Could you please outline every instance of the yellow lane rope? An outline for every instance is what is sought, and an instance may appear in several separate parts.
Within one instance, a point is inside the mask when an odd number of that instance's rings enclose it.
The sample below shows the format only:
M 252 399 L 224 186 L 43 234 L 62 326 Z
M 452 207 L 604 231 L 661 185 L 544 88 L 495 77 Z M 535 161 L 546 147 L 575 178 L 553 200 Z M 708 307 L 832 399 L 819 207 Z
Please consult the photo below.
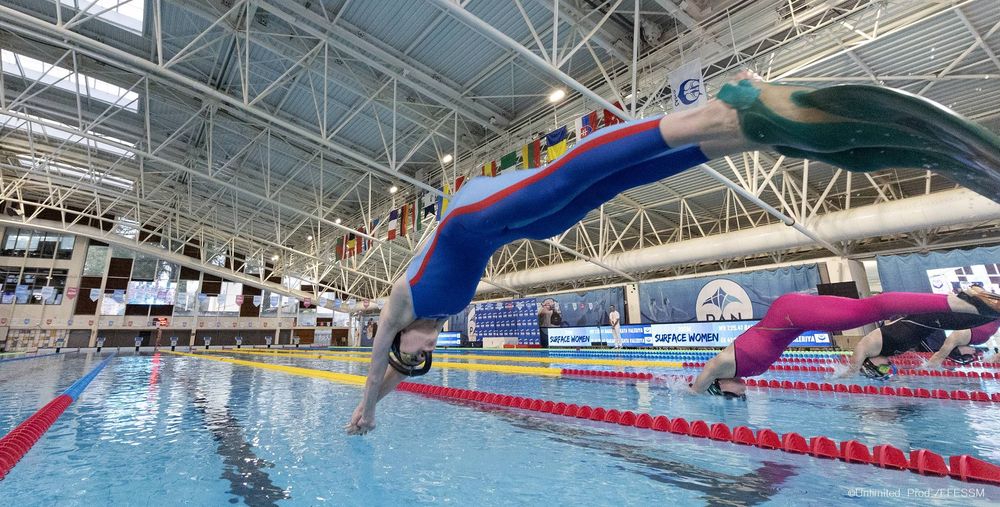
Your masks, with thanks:
M 593 359 L 571 358 L 535 357 L 519 357 L 484 355 L 462 354 L 450 354 L 438 352 L 433 357 L 438 358 L 445 358 L 463 360 L 470 360 L 504 362 L 551 363 L 583 365 L 595 365 L 633 367 L 641 366 L 646 367 L 682 368 L 684 363 L 677 361 L 664 361 L 621 359 Z M 293 351 L 286 350 L 272 355 L 281 356 L 294 356 L 298 354 L 310 354 L 316 357 L 321 356 L 343 358 L 347 360 L 351 357 L 339 352 L 318 350 L 314 351 L 305 351 L 299 350 Z M 220 352 L 228 352 L 234 349 L 228 349 Z M 266 353 L 273 353 L 269 349 Z M 370 358 L 370 352 L 366 355 Z
M 520 374 L 557 377 L 561 375 L 561 369 L 557 368 L 486 364 L 472 363 L 458 363 L 442 361 L 434 361 L 433 365 L 437 367 L 453 369 L 494 372 L 512 374 Z M 268 352 L 237 350 L 230 349 L 216 352 L 278 357 L 309 359 L 318 359 L 334 361 L 355 362 L 369 362 L 370 358 L 358 357 L 332 357 L 327 355 L 307 352 L 303 352 L 299 354 L 273 354 Z
M 333 372 L 314 369 L 272 364 L 221 357 L 217 357 L 200 354 L 167 351 L 166 353 L 180 356 L 184 356 L 233 364 L 281 372 L 299 376 L 318 378 L 345 384 L 358 385 L 364 385 L 366 378 L 363 376 Z

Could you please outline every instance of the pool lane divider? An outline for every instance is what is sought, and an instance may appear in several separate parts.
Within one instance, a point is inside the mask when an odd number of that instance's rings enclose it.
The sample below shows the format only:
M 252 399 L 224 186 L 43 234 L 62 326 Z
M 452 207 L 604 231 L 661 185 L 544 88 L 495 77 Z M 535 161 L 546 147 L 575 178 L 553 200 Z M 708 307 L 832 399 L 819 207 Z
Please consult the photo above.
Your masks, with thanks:
M 946 463 L 942 456 L 926 449 L 911 449 L 908 459 L 902 450 L 888 444 L 878 445 L 870 449 L 864 444 L 855 440 L 837 442 L 825 436 L 807 438 L 793 432 L 780 435 L 768 428 L 753 430 L 745 426 L 730 427 L 723 423 L 711 424 L 703 420 L 688 421 L 683 418 L 671 419 L 664 415 L 654 416 L 649 414 L 558 402 L 419 383 L 401 382 L 396 389 L 433 397 L 477 402 L 483 404 L 514 408 L 649 430 L 720 441 L 795 454 L 806 454 L 817 458 L 836 459 L 849 463 L 868 464 L 887 469 L 906 470 L 923 475 L 948 476 L 961 481 L 1000 484 L 1000 467 L 968 455 L 951 456 Z
M 809 454 L 819 458 L 839 459 L 849 463 L 870 464 L 889 469 L 908 470 L 925 475 L 949 476 L 962 481 L 1000 484 L 1000 467 L 968 455 L 952 456 L 946 464 L 942 456 L 925 449 L 911 450 L 909 460 L 901 449 L 889 445 L 878 445 L 870 449 L 864 444 L 853 440 L 837 443 L 826 437 L 813 437 L 807 440 L 797 433 L 788 433 L 781 436 L 767 428 L 755 431 L 745 426 L 739 426 L 731 429 L 723 423 L 710 424 L 699 420 L 689 422 L 683 418 L 670 419 L 663 415 L 655 416 L 648 414 L 557 402 L 411 382 L 402 382 L 397 386 L 398 390 L 435 397 L 469 401 L 604 422 L 626 426 L 722 441 L 797 454 Z M 174 355 L 215 361 L 362 386 L 366 379 L 362 376 L 297 367 L 270 364 L 202 354 L 167 352 Z
M 961 401 L 990 402 L 1000 402 L 1000 392 L 991 394 L 981 391 L 972 391 L 917 388 L 883 386 L 879 387 L 871 385 L 840 384 L 779 380 L 753 379 L 744 379 L 747 387 L 768 388 L 849 394 L 892 396 L 916 398 L 947 399 Z M 691 382 L 694 376 L 670 375 L 655 376 L 649 373 L 631 372 L 617 372 L 605 370 L 562 369 L 563 376 L 575 376 L 638 380 L 667 379 Z
M 897 372 L 898 375 L 907 376 L 919 376 L 942 377 L 995 379 L 1000 379 L 1000 373 L 995 374 L 988 371 L 984 372 L 931 369 L 932 370 L 900 368 Z M 774 364 L 767 369 L 771 371 L 794 372 L 808 372 L 831 373 L 836 372 L 833 367 L 809 365 L 790 365 Z M 701 368 L 707 364 L 703 362 L 683 362 L 683 368 Z
M 10 471 L 72 403 L 77 400 L 80 395 L 92 381 L 114 357 L 113 352 L 109 357 L 105 358 L 88 373 L 75 382 L 61 394 L 23 421 L 6 435 L 0 439 L 0 480 Z
M 556 377 L 561 376 L 561 369 L 549 367 L 538 367 L 473 363 L 458 363 L 443 361 L 434 361 L 434 366 L 440 368 L 495 372 L 501 373 Z M 352 362 L 360 362 L 367 363 L 371 361 L 369 357 L 333 357 L 314 353 L 286 354 L 274 355 L 266 352 L 235 350 L 230 350 L 210 352 L 211 353 L 230 353 L 271 357 L 306 359 L 318 359 L 331 361 Z
M 456 359 L 508 362 L 551 363 L 635 367 L 650 367 L 681 368 L 683 363 L 679 361 L 622 360 L 606 359 L 534 357 L 512 357 L 468 354 L 452 354 L 439 351 L 434 354 L 436 365 L 441 358 Z M 255 353 L 259 352 L 287 357 L 294 357 L 298 354 L 310 354 L 314 356 L 321 355 L 325 357 L 370 357 L 370 353 L 363 355 L 354 353 L 348 354 L 330 351 L 283 351 L 275 354 L 271 351 L 251 350 Z M 214 352 L 234 352 L 233 348 Z M 238 353 L 248 353 L 240 349 Z
M 60 353 L 49 353 L 46 354 L 30 356 L 14 358 L 6 359 L 0 359 L 0 363 L 4 363 L 8 362 L 19 361 L 34 359 L 46 357 L 50 357 L 53 356 L 62 354 Z

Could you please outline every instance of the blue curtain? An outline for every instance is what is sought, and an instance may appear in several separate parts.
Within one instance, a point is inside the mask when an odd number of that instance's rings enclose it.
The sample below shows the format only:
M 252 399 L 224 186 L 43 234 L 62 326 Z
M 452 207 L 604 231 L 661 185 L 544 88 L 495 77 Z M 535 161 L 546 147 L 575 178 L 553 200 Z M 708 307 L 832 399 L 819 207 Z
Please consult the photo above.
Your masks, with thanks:
M 749 320 L 762 318 L 776 298 L 784 294 L 795 292 L 816 292 L 816 286 L 820 281 L 819 270 L 815 264 L 717 276 L 643 283 L 639 284 L 640 309 L 643 323 L 664 323 L 715 320 Z
M 953 250 L 920 254 L 914 254 L 883 256 L 877 256 L 877 265 L 883 292 L 931 292 L 932 288 L 926 271 L 930 269 L 936 269 L 1000 263 L 1000 246 L 981 247 L 965 250 Z

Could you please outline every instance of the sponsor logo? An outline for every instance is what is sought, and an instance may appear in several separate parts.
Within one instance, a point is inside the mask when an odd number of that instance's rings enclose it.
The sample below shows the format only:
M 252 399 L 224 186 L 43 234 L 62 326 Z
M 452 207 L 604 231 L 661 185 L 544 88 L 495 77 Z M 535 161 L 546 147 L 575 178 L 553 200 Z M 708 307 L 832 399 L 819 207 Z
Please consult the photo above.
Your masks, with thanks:
M 701 289 L 696 300 L 696 309 L 697 321 L 745 320 L 753 318 L 753 310 L 749 295 L 739 284 L 727 279 L 717 279 L 709 282 Z
M 688 79 L 681 82 L 676 94 L 676 100 L 685 105 L 690 105 L 696 103 L 702 95 L 701 83 L 701 79 Z

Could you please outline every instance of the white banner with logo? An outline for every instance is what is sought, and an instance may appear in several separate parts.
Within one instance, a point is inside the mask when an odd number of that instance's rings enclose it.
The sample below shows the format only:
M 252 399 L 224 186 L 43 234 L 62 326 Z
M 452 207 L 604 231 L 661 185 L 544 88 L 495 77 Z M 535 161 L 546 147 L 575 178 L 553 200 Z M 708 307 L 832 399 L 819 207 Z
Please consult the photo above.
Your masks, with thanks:
M 674 109 L 676 111 L 697 107 L 707 103 L 707 95 L 705 91 L 702 73 L 702 63 L 700 58 L 692 60 L 669 73 L 668 84 L 671 91 Z
M 756 321 L 740 321 L 738 322 L 700 322 L 665 324 L 652 324 L 648 326 L 651 343 L 654 347 L 697 347 L 720 348 L 728 346 L 741 334 L 758 322 Z M 800 347 L 827 347 L 831 345 L 830 333 L 825 332 L 809 331 L 794 340 L 791 346 Z

